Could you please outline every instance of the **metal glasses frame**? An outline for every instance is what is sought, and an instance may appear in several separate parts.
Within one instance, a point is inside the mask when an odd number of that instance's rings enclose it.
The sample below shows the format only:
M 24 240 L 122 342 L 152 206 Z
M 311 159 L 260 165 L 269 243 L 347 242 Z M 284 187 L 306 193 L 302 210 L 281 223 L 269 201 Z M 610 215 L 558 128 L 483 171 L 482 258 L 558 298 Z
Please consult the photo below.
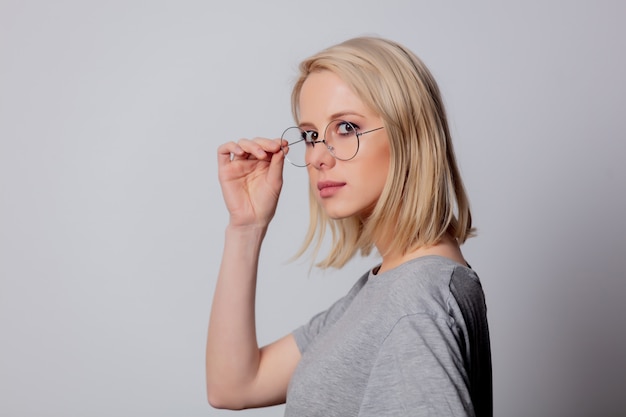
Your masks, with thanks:
M 339 158 L 334 152 L 334 147 L 328 144 L 325 137 L 321 139 L 309 141 L 307 142 L 314 146 L 318 143 L 323 143 L 328 151 L 335 159 L 343 161 L 348 161 L 354 158 L 358 153 L 360 146 L 360 137 L 365 134 L 380 130 L 384 128 L 384 126 L 368 130 L 363 132 L 359 132 L 355 125 L 347 121 L 338 119 L 330 122 L 326 127 L 324 131 L 326 137 L 326 131 L 331 124 L 338 122 L 343 122 L 351 126 L 354 130 L 357 142 L 357 146 L 354 154 L 349 158 Z M 287 145 L 281 145 L 281 149 L 285 154 L 286 159 L 294 166 L 299 167 L 305 167 L 309 165 L 309 163 L 305 163 L 304 165 L 298 164 L 290 160 L 284 148 L 306 140 L 304 139 L 291 142 L 291 143 L 284 137 L 287 132 L 292 129 L 297 129 L 301 131 L 304 130 L 296 126 L 292 126 L 284 130 L 281 136 L 281 140 L 287 140 Z

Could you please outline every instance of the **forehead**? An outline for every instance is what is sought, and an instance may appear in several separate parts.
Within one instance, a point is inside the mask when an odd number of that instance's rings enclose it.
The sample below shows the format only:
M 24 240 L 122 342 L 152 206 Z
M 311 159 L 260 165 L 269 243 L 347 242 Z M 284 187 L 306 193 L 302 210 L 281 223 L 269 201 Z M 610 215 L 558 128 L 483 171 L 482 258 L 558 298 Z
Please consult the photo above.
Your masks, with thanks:
M 363 102 L 347 83 L 334 73 L 327 70 L 311 72 L 304 82 L 301 89 L 299 99 L 300 119 L 302 123 L 320 124 L 329 122 L 336 115 L 346 113 L 354 113 L 362 115 L 365 117 L 376 115 Z

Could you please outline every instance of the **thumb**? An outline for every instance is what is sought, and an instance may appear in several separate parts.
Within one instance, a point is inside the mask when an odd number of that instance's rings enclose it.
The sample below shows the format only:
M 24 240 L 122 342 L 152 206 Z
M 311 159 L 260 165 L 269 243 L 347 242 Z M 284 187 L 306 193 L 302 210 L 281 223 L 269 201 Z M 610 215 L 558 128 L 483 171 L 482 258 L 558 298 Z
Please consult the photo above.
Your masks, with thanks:
M 278 181 L 278 182 L 282 181 L 282 175 L 284 164 L 285 157 L 284 156 L 284 152 L 281 150 L 279 150 L 272 155 L 268 172 L 268 178 L 272 181 Z

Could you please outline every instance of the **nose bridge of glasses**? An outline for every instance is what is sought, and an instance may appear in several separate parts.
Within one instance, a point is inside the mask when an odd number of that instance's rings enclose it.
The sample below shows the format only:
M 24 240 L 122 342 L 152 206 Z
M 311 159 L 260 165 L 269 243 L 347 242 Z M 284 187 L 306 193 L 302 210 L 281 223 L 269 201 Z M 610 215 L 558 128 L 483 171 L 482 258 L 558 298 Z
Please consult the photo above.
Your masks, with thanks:
M 305 159 L 307 164 L 312 164 L 316 165 L 323 162 L 326 164 L 330 164 L 335 159 L 335 155 L 334 148 L 327 142 L 325 137 L 310 142 L 312 146 L 307 146 L 305 152 Z M 323 146 L 315 146 L 315 144 L 320 144 Z

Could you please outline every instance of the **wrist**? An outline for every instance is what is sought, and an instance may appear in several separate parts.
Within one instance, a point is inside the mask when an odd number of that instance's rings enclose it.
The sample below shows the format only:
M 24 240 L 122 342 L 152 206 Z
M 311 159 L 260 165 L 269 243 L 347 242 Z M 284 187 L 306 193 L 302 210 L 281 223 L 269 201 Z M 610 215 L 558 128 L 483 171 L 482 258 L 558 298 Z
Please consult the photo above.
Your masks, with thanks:
M 255 237 L 262 239 L 264 237 L 268 227 L 268 225 L 262 224 L 247 224 L 241 225 L 237 224 L 229 223 L 225 229 L 226 235 L 235 236 L 239 236 L 248 239 L 256 240 Z

